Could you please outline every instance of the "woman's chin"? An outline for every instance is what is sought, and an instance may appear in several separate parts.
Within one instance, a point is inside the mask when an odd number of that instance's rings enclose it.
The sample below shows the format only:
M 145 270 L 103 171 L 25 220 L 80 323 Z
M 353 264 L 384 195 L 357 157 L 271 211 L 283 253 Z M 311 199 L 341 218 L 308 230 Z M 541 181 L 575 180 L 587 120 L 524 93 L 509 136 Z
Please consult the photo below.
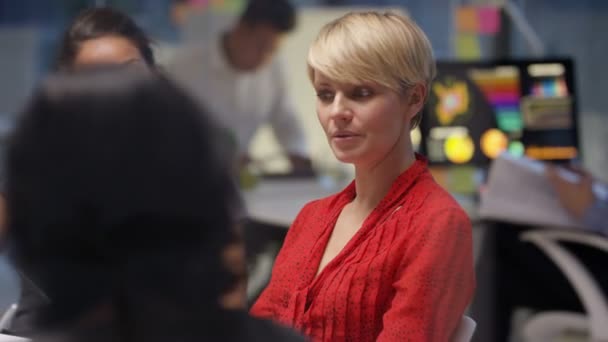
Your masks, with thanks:
M 360 158 L 357 154 L 340 151 L 335 151 L 334 149 L 333 153 L 337 160 L 343 163 L 350 164 L 356 164 L 357 162 Z

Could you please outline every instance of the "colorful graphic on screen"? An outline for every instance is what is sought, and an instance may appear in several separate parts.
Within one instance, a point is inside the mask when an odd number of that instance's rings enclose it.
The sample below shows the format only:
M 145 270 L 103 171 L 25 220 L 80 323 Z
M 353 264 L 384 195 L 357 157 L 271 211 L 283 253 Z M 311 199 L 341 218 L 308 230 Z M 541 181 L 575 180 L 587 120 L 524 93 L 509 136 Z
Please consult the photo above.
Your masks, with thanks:
M 482 134 L 480 144 L 482 152 L 489 158 L 493 159 L 499 156 L 503 151 L 507 150 L 508 144 L 508 137 L 501 131 L 497 129 L 490 129 Z
M 486 70 L 478 69 L 470 71 L 470 76 L 473 81 L 479 88 L 487 100 L 494 109 L 498 128 L 503 131 L 508 132 L 520 131 L 523 127 L 519 104 L 520 100 L 520 89 L 519 72 L 516 67 L 502 66 Z
M 505 151 L 515 156 L 527 156 L 537 159 L 564 162 L 576 157 L 578 153 L 575 87 L 572 81 L 573 66 L 569 60 L 518 61 L 514 60 L 495 62 L 439 62 L 437 78 L 432 83 L 428 102 L 420 125 L 422 137 L 421 152 L 426 154 L 432 165 L 457 165 L 468 164 L 485 166 Z
M 529 94 L 534 97 L 541 98 L 548 98 L 567 97 L 569 94 L 567 83 L 565 78 L 566 69 L 564 65 L 560 63 L 536 63 L 528 65 L 527 69 L 528 73 L 533 80 L 531 83 Z
M 537 97 L 551 98 L 556 97 L 564 97 L 568 96 L 568 91 L 566 83 L 564 79 L 555 77 L 553 78 L 546 78 L 541 80 L 537 80 L 533 83 L 531 91 L 531 95 Z
M 447 83 L 441 83 L 437 82 L 433 84 L 432 88 L 434 93 L 438 99 L 435 112 L 438 120 L 441 125 L 449 125 L 459 116 L 466 115 L 469 109 L 470 96 L 469 91 L 466 85 L 463 81 L 455 81 Z
M 445 154 L 449 161 L 456 164 L 464 164 L 469 162 L 473 157 L 475 151 L 475 147 L 473 141 L 470 136 L 466 135 L 454 135 L 449 137 L 445 141 L 444 146 L 444 150 Z
M 513 142 L 509 143 L 508 150 L 510 154 L 514 156 L 519 157 L 523 156 L 525 152 L 525 148 L 524 144 L 520 141 L 511 141 Z

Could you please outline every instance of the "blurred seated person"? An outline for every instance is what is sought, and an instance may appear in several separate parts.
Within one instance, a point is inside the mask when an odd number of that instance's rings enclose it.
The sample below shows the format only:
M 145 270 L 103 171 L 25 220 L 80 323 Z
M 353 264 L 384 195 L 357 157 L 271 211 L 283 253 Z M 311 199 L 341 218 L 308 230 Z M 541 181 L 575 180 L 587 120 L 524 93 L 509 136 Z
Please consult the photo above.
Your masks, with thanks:
M 313 175 L 306 138 L 302 127 L 297 118 L 295 109 L 286 84 L 283 67 L 276 54 L 284 35 L 288 34 L 294 27 L 296 18 L 295 9 L 287 0 L 250 0 L 241 16 L 231 28 L 224 32 L 220 32 L 215 39 L 209 42 L 186 48 L 175 56 L 167 67 L 168 72 L 188 90 L 196 98 L 206 104 L 219 121 L 230 133 L 237 146 L 236 158 L 241 166 L 247 165 L 250 161 L 248 153 L 251 142 L 259 127 L 267 123 L 271 125 L 275 136 L 290 161 L 293 175 Z
M 237 192 L 218 151 L 217 128 L 204 111 L 171 82 L 141 69 L 122 68 L 84 71 L 52 76 L 43 82 L 25 109 L 8 149 L 7 170 L 7 195 L 11 257 L 16 266 L 25 272 L 41 286 L 52 300 L 35 313 L 33 341 L 131 341 L 301 341 L 296 335 L 269 322 L 250 318 L 244 309 L 242 285 L 245 274 L 242 250 L 233 215 Z
M 582 221 L 584 225 L 589 231 L 608 236 L 608 200 L 599 198 L 594 194 L 593 189 L 594 178 L 589 172 L 581 168 L 570 168 L 570 170 L 576 172 L 580 178 L 578 182 L 571 182 L 563 178 L 559 173 L 555 167 L 547 167 L 547 176 L 553 187 L 561 204 L 572 216 Z
M 54 65 L 55 70 L 71 70 L 103 64 L 113 64 L 127 66 L 134 66 L 152 70 L 156 69 L 155 59 L 149 39 L 143 30 L 128 16 L 117 10 L 106 7 L 86 9 L 75 17 L 64 33 Z M 21 294 L 18 303 L 18 310 L 12 323 L 9 332 L 21 336 L 28 336 L 31 331 L 31 317 L 36 310 L 49 301 L 43 290 L 24 273 L 18 270 L 22 279 Z
M 155 59 L 150 41 L 145 32 L 128 16 L 117 10 L 107 7 L 86 9 L 76 17 L 64 33 L 55 62 L 55 70 L 67 70 L 87 66 L 104 64 L 137 65 L 151 69 L 156 69 Z
M 541 251 L 534 245 L 520 240 L 520 235 L 527 230 L 546 228 L 503 222 L 489 222 L 486 227 L 486 237 L 484 241 L 477 273 L 480 274 L 478 293 L 486 293 L 494 304 L 494 312 L 491 316 L 479 311 L 484 305 L 481 299 L 473 304 L 472 315 L 478 322 L 478 330 L 477 337 L 499 342 L 510 340 L 512 316 L 517 308 L 526 308 L 535 311 L 549 311 L 554 310 L 580 312 L 585 312 L 581 302 L 569 282 L 555 264 Z M 577 173 L 580 177 L 578 182 L 571 182 L 560 175 L 557 167 L 547 164 L 546 175 L 552 185 L 557 197 L 567 211 L 575 218 L 580 220 L 589 233 L 595 233 L 608 236 L 608 204 L 605 199 L 597 198 L 592 189 L 594 179 L 588 171 L 577 167 L 568 167 L 570 171 Z M 605 266 L 608 262 L 608 254 L 594 248 L 574 243 L 562 243 L 566 248 L 575 255 L 590 272 L 608 297 L 608 274 L 605 270 Z M 492 321 L 485 321 L 493 315 Z

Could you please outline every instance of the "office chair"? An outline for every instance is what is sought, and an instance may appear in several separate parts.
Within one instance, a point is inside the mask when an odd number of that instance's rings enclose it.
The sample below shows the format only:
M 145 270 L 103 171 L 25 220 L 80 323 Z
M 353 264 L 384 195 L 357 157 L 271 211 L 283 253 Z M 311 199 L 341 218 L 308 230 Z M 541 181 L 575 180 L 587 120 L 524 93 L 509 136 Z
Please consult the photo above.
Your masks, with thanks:
M 471 318 L 467 316 L 463 316 L 459 325 L 456 331 L 452 337 L 450 342 L 469 342 L 474 334 L 476 327 L 476 322 Z
M 571 253 L 558 242 L 573 242 L 593 247 L 608 253 L 608 239 L 595 235 L 579 232 L 558 230 L 535 230 L 522 233 L 520 239 L 534 244 L 552 260 L 563 273 L 570 283 L 581 301 L 587 314 L 562 311 L 553 311 L 541 312 L 532 316 L 524 325 L 522 333 L 526 341 L 530 342 L 554 340 L 567 331 L 587 332 L 590 341 L 608 341 L 608 301 L 601 289 L 584 265 Z
M 12 304 L 6 311 L 2 316 L 0 319 L 0 332 L 7 330 L 9 328 L 16 313 L 18 308 L 18 304 Z

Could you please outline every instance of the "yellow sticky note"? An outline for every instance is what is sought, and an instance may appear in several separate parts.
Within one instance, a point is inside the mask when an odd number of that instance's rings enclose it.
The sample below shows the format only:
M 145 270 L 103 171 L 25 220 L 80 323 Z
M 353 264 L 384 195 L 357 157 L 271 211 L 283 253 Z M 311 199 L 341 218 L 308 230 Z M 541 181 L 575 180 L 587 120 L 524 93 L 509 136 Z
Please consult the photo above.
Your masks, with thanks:
M 481 48 L 479 38 L 476 34 L 464 33 L 457 33 L 455 39 L 455 50 L 457 58 L 466 60 L 470 60 L 479 59 L 481 56 Z

